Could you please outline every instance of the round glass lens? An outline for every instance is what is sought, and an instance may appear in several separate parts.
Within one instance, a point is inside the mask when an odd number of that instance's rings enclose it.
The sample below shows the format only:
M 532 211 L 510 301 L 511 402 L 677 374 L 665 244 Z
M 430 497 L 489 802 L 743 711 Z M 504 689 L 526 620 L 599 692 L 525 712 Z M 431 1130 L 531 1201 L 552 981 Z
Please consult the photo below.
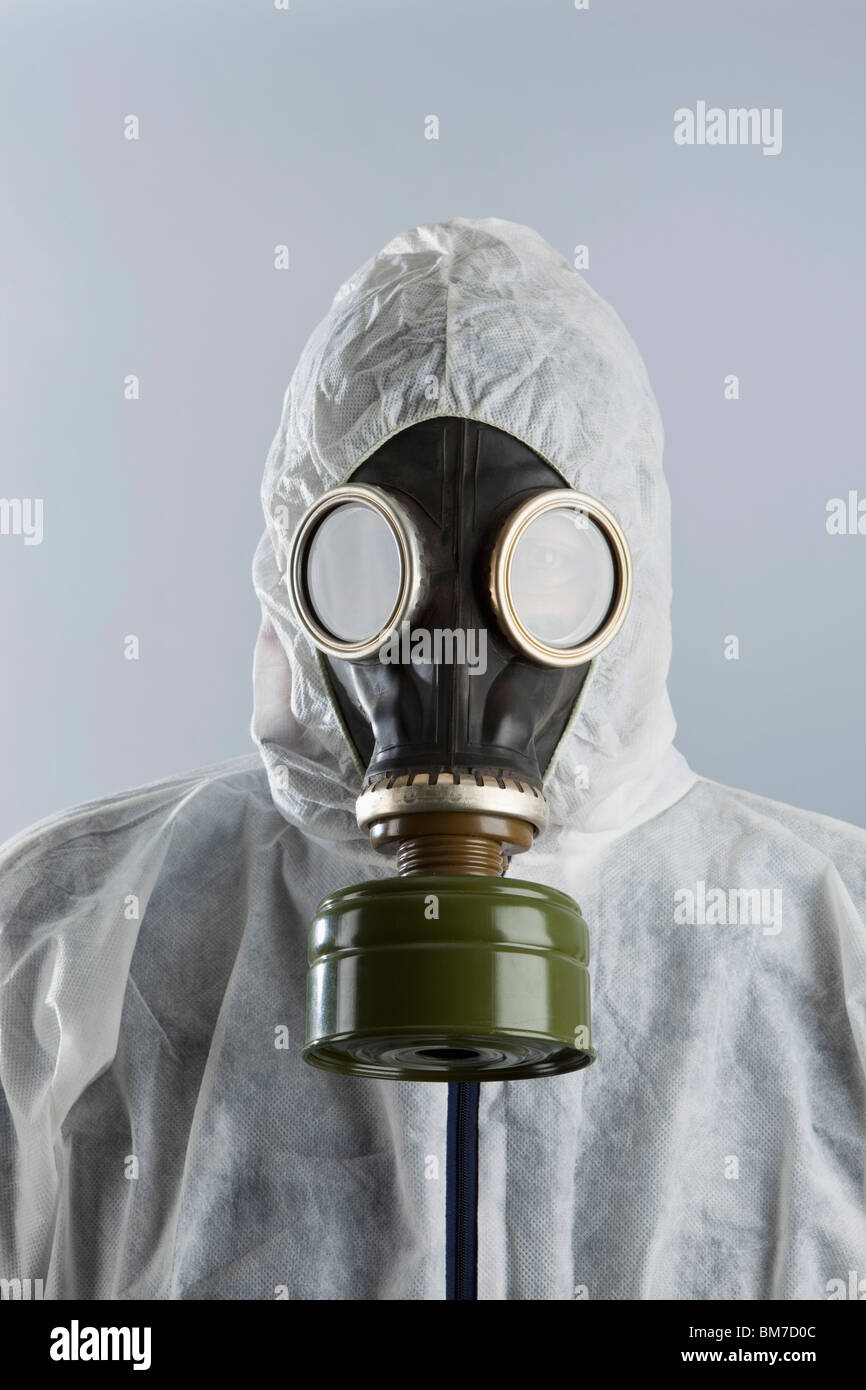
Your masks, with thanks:
M 527 525 L 516 544 L 511 558 L 510 579 L 511 599 L 516 616 L 529 635 L 547 646 L 565 650 L 575 647 L 591 638 L 601 625 L 609 610 L 615 593 L 616 573 L 613 557 L 604 533 L 586 514 L 574 508 L 563 507 L 543 512 Z
M 306 583 L 308 598 L 318 622 L 337 640 L 349 643 L 370 641 L 386 628 L 398 602 L 402 578 L 401 554 L 393 530 L 384 516 L 369 504 L 348 501 L 329 512 L 316 529 L 306 555 Z

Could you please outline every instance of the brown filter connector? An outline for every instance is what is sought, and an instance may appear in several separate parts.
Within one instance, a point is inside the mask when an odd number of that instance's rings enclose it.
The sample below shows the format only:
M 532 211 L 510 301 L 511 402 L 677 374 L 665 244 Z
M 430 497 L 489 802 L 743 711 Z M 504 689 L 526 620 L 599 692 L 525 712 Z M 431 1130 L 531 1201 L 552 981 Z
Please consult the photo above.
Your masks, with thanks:
M 528 822 L 514 817 L 486 813 L 459 811 L 430 811 L 406 813 L 383 817 L 369 825 L 371 844 L 377 851 L 388 852 L 397 844 L 397 871 L 400 876 L 433 875 L 499 877 L 505 872 L 508 856 L 530 849 L 533 839 L 533 828 Z

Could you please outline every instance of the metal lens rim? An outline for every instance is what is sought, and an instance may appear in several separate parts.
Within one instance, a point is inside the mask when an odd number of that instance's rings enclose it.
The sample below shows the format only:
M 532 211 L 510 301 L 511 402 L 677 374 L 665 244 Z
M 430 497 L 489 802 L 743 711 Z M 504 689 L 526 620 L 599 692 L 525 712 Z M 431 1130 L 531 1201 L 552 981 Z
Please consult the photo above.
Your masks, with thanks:
M 422 572 L 417 534 L 409 517 L 399 505 L 378 488 L 355 483 L 331 489 L 315 502 L 303 516 L 292 542 L 287 566 L 286 579 L 292 604 L 299 621 L 316 647 L 327 655 L 349 661 L 359 661 L 377 654 L 390 632 L 397 628 L 415 605 Z M 329 514 L 341 506 L 353 502 L 373 508 L 388 524 L 398 548 L 401 570 L 400 589 L 392 611 L 383 627 L 370 637 L 356 642 L 342 641 L 320 623 L 308 594 L 306 578 L 306 564 L 310 544 L 319 526 Z
M 632 593 L 632 567 L 630 553 L 624 532 L 609 509 L 585 494 L 565 489 L 551 489 L 533 496 L 510 516 L 500 532 L 493 550 L 491 573 L 491 599 L 499 621 L 506 635 L 515 647 L 536 663 L 557 667 L 568 667 L 587 662 L 597 655 L 615 636 L 625 619 Z M 600 529 L 612 552 L 616 577 L 616 589 L 607 615 L 598 629 L 585 641 L 572 648 L 554 647 L 537 638 L 520 622 L 511 593 L 511 567 L 516 546 L 529 525 L 545 512 L 565 508 L 583 512 Z

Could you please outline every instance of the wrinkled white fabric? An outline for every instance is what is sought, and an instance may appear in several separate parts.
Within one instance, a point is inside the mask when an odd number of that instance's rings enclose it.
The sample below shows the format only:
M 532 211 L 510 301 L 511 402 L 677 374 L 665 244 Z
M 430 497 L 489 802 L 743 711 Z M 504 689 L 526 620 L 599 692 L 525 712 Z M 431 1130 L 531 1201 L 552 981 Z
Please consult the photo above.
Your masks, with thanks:
M 42 1280 L 46 1297 L 437 1299 L 444 1297 L 446 1087 L 329 1076 L 302 1063 L 307 925 L 325 892 L 392 871 L 357 832 L 351 810 L 361 777 L 309 646 L 294 624 L 281 575 L 287 540 L 301 511 L 327 487 L 340 482 L 389 435 L 431 415 L 467 415 L 519 436 L 574 485 L 610 506 L 626 531 L 635 564 L 635 596 L 626 626 L 595 663 L 546 781 L 553 827 L 517 871 L 576 897 L 591 928 L 595 1064 L 587 1071 L 545 1080 L 483 1083 L 480 1121 L 479 1298 L 486 1299 L 826 1298 L 865 1274 L 866 956 L 863 830 L 696 778 L 673 747 L 674 724 L 664 685 L 670 648 L 668 507 L 657 410 L 638 353 L 619 319 L 535 232 L 497 220 L 455 220 L 399 236 L 345 284 L 299 360 L 268 462 L 262 494 L 268 526 L 253 567 L 264 616 L 256 650 L 254 732 L 260 753 L 66 812 L 16 838 L 0 855 L 0 1278 Z

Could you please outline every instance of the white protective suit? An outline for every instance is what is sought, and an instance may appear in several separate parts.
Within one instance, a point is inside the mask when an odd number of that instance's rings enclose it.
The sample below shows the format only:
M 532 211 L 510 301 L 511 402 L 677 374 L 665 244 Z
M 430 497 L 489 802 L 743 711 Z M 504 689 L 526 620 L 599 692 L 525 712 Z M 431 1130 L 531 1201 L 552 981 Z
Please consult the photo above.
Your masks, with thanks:
M 268 525 L 253 566 L 264 617 L 256 651 L 254 732 L 261 753 L 83 806 L 45 821 L 8 844 L 0 858 L 0 1064 L 0 1276 L 43 1280 L 46 1298 L 437 1299 L 444 1297 L 446 1086 L 369 1080 L 317 1072 L 302 1061 L 307 929 L 319 900 L 330 890 L 393 873 L 393 864 L 371 850 L 352 817 L 361 774 L 321 680 L 313 649 L 294 621 L 282 576 L 288 540 L 303 510 L 398 431 L 431 415 L 467 416 L 514 434 L 619 518 L 632 549 L 636 589 L 625 627 L 595 662 L 546 781 L 552 826 L 516 873 L 573 895 L 591 928 L 594 1066 L 551 1079 L 481 1084 L 478 1299 L 819 1299 L 866 1265 L 864 1194 L 866 939 L 862 918 L 866 833 L 845 824 L 697 778 L 677 752 L 665 683 L 670 644 L 669 516 L 659 415 L 640 357 L 619 318 L 535 232 L 500 220 L 453 220 L 400 235 L 346 282 L 304 351 L 288 391 L 262 488 Z

